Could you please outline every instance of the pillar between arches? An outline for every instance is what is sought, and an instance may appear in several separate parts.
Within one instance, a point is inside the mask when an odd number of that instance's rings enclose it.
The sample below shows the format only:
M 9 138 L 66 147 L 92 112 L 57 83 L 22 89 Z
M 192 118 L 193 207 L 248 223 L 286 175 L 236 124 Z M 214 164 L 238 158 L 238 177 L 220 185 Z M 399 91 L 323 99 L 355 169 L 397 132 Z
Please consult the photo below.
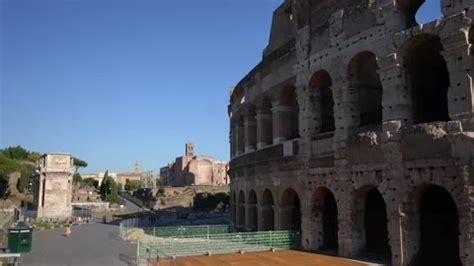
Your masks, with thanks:
M 273 132 L 273 143 L 276 144 L 281 143 L 291 138 L 292 131 L 291 124 L 292 114 L 292 110 L 293 110 L 291 106 L 285 106 L 278 103 L 274 103 L 272 108 Z

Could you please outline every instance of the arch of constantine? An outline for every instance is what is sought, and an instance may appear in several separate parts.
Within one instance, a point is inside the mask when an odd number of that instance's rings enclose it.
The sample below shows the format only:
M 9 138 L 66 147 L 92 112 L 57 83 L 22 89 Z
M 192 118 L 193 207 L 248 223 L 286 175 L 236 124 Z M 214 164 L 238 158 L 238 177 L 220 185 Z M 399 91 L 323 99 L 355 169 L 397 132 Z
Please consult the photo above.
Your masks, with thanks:
M 439 19 L 422 25 L 417 24 L 415 15 L 425 0 L 287 0 L 274 11 L 269 43 L 263 53 L 263 60 L 245 76 L 232 91 L 229 105 L 231 156 L 230 168 L 231 184 L 231 215 L 233 223 L 238 230 L 302 230 L 301 246 L 306 250 L 329 252 L 342 256 L 382 258 L 394 265 L 474 265 L 474 0 L 438 0 L 443 14 Z

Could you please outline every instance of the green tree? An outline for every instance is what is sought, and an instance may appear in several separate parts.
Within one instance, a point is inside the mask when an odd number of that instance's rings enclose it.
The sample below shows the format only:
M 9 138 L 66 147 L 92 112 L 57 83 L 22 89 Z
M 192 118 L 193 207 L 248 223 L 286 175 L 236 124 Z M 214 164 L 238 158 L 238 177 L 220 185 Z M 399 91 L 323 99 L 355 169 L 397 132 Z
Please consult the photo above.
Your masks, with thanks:
M 74 157 L 72 157 L 73 159 L 73 163 L 76 169 L 75 168 L 75 173 L 77 173 L 79 169 L 80 168 L 84 168 L 88 166 L 87 162 L 84 161 L 78 158 Z
M 126 190 L 131 191 L 129 192 L 134 192 L 140 189 L 141 187 L 141 181 L 137 180 L 126 180 L 125 189 Z
M 28 157 L 27 155 L 27 160 L 32 162 L 36 162 L 41 156 L 41 154 L 37 152 L 29 152 Z
M 113 179 L 113 178 L 108 175 L 108 171 L 106 171 L 104 175 L 100 189 L 101 198 L 106 201 L 112 203 L 117 203 L 119 202 L 118 193 L 118 188 L 116 183 Z
M 26 160 L 29 154 L 29 152 L 25 149 L 18 145 L 19 146 L 13 147 L 8 147 L 4 149 L 2 153 L 8 158 L 15 160 Z
M 87 178 L 82 181 L 83 185 L 90 187 L 95 187 L 96 189 L 99 188 L 98 181 L 93 178 Z
M 20 193 L 26 193 L 28 192 L 33 188 L 30 186 L 34 184 L 35 172 L 35 167 L 31 165 L 25 164 L 21 167 L 20 173 L 21 171 L 21 176 L 17 184 L 17 188 Z
M 73 183 L 76 184 L 81 184 L 82 182 L 82 178 L 80 174 L 78 173 L 77 173 L 73 175 Z

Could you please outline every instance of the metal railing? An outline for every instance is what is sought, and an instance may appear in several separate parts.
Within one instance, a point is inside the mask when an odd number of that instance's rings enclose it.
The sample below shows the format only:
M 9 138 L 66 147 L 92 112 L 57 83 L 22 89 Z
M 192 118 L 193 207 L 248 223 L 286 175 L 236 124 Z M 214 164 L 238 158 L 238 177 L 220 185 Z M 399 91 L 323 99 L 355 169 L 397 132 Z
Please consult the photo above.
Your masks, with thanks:
M 180 237 L 182 238 L 190 236 L 200 235 L 221 234 L 225 233 L 229 233 L 229 225 L 205 225 L 201 226 L 166 226 L 160 227 L 144 228 L 145 233 L 158 237 Z
M 300 231 L 264 231 L 260 232 L 223 233 L 211 234 L 202 234 L 165 237 L 153 239 L 139 240 L 137 246 L 137 260 L 150 259 L 156 259 L 172 257 L 212 254 L 222 254 L 240 252 L 238 251 L 250 252 L 263 251 L 273 249 L 294 249 L 300 246 Z

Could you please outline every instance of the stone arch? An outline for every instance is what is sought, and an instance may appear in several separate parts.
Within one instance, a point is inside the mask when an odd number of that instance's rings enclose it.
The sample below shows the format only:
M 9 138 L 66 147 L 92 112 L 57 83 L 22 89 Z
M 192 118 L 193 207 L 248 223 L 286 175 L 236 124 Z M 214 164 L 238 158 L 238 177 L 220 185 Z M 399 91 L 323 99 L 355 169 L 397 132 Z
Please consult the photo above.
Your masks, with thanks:
M 382 121 L 382 101 L 383 89 L 378 72 L 379 66 L 378 68 L 376 57 L 374 53 L 367 51 L 359 53 L 351 59 L 348 68 L 348 79 L 350 88 L 354 90 L 353 100 L 356 105 L 359 112 L 359 125 L 364 126 L 374 124 L 380 124 Z
M 338 235 L 339 228 L 338 219 L 337 203 L 334 195 L 331 190 L 326 187 L 318 187 L 313 194 L 312 199 L 313 223 L 316 230 L 315 234 L 314 249 L 334 251 L 337 252 L 339 246 Z
M 460 232 L 459 215 L 455 200 L 449 192 L 442 186 L 431 184 L 426 184 L 415 187 L 408 195 L 407 202 L 404 203 L 404 207 L 407 217 L 406 221 L 408 248 L 414 254 L 408 255 L 408 263 L 416 265 L 462 265 L 460 256 L 459 237 Z
M 421 9 L 423 9 L 424 4 L 427 0 L 397 0 L 397 3 L 398 9 L 402 19 L 405 24 L 405 28 L 410 28 L 419 24 L 418 20 L 417 19 L 417 15 Z M 440 14 L 442 12 L 441 7 L 441 1 L 438 1 L 438 7 L 437 7 Z
M 449 121 L 448 104 L 447 94 L 450 83 L 450 79 L 447 64 L 441 53 L 444 50 L 439 36 L 432 34 L 420 34 L 408 40 L 402 47 L 401 51 L 404 71 L 407 81 L 408 92 L 411 96 L 412 112 L 412 119 L 415 124 L 439 121 Z
M 262 200 L 262 227 L 263 231 L 275 230 L 274 229 L 274 203 L 273 196 L 271 190 L 267 189 L 265 189 L 263 193 Z
M 265 97 L 257 104 L 256 109 L 257 133 L 257 147 L 260 148 L 264 147 L 273 143 L 273 130 L 272 107 L 272 103 L 270 97 Z
M 370 185 L 366 185 L 356 191 L 354 203 L 354 215 L 355 219 L 353 222 L 354 229 L 361 231 L 360 235 L 357 239 L 358 241 L 357 245 L 361 254 L 372 258 L 390 262 L 391 258 L 391 250 L 389 241 L 389 237 L 387 209 L 387 205 L 378 187 Z
M 334 102 L 331 88 L 332 84 L 332 80 L 330 74 L 325 70 L 320 70 L 314 73 L 310 81 L 310 93 L 312 109 L 315 116 L 316 124 L 316 132 L 321 133 L 330 132 L 335 130 L 334 109 Z
M 291 188 L 287 188 L 283 193 L 281 198 L 280 213 L 280 222 L 281 230 L 301 230 L 301 203 L 300 198 L 295 190 Z
M 257 196 L 254 190 L 253 189 L 249 191 L 248 204 L 249 211 L 248 209 L 249 221 L 249 226 L 248 226 L 250 231 L 257 231 L 258 229 L 258 213 L 257 204 L 258 204 L 257 200 Z
M 286 86 L 282 91 L 280 95 L 279 101 L 280 107 L 279 105 L 280 110 L 278 110 L 280 115 L 279 121 L 280 125 L 279 127 L 281 131 L 280 133 L 282 138 L 289 139 L 299 138 L 299 106 L 297 98 L 296 89 L 294 86 Z
M 238 203 L 237 216 L 237 229 L 240 231 L 245 230 L 245 219 L 246 221 L 245 212 L 246 206 L 245 195 L 244 191 L 241 190 L 239 193 Z

